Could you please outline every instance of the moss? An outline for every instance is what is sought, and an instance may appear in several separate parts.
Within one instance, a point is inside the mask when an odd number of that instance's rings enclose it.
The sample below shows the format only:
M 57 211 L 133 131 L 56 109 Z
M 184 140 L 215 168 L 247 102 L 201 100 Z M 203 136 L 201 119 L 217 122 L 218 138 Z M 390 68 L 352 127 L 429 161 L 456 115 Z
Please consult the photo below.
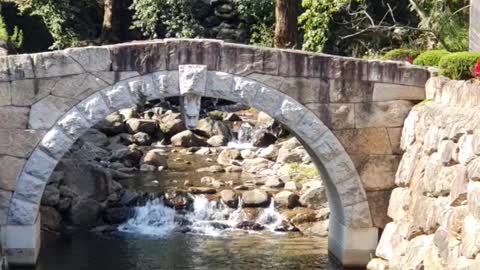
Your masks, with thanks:
M 421 54 L 414 60 L 414 64 L 420 66 L 427 66 L 438 67 L 440 60 L 445 56 L 450 54 L 451 53 L 445 50 L 431 50 L 433 51 L 428 51 Z
M 410 55 L 414 60 L 420 53 L 421 52 L 411 49 L 402 48 L 400 49 L 395 49 L 388 52 L 383 56 L 383 60 L 384 60 L 405 61 Z
M 292 180 L 299 183 L 302 183 L 310 181 L 318 177 L 319 175 L 317 170 L 314 164 L 308 164 L 308 165 L 296 163 L 291 163 L 289 164 L 290 168 L 290 175 L 289 175 Z
M 473 70 L 477 64 L 480 60 L 480 53 L 462 52 L 457 53 L 453 53 L 445 56 L 440 60 L 439 65 L 441 71 L 441 75 L 457 80 L 467 80 L 472 78 Z

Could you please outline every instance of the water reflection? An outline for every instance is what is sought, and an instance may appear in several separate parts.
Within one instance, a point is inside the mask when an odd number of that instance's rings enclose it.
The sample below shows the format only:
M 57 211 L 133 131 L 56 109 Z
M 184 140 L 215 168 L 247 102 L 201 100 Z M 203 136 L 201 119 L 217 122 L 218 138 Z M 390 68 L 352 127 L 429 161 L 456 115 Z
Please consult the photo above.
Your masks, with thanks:
M 226 237 L 213 237 L 175 233 L 165 238 L 157 239 L 128 235 L 119 233 L 101 236 L 90 233 L 76 233 L 66 236 L 59 236 L 48 233 L 43 233 L 43 247 L 36 270 L 105 270 L 109 269 L 122 270 L 193 269 L 197 270 L 210 269 L 338 269 L 338 267 L 327 267 L 328 261 L 326 239 L 297 236 L 243 233 L 238 232 Z

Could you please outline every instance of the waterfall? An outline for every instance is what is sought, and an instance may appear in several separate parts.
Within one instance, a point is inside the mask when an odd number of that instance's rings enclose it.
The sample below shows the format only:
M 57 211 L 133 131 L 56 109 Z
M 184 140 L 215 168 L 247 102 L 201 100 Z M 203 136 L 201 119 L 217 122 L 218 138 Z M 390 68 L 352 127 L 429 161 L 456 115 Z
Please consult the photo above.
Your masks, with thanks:
M 235 230 L 236 226 L 246 218 L 242 206 L 241 199 L 236 209 L 229 208 L 223 202 L 211 201 L 204 195 L 197 195 L 193 197 L 193 210 L 181 215 L 176 213 L 174 209 L 165 206 L 162 199 L 155 199 L 150 201 L 144 206 L 136 207 L 134 216 L 124 224 L 119 226 L 118 230 L 124 232 L 152 236 L 163 237 L 172 233 L 178 228 L 185 224 L 188 232 L 195 234 L 211 236 L 221 236 L 230 231 Z M 273 199 L 270 206 L 264 210 L 258 217 L 255 222 L 264 226 L 268 230 L 273 232 L 282 222 L 285 218 L 275 209 Z
M 135 215 L 124 224 L 120 225 L 117 229 L 120 231 L 145 235 L 158 236 L 164 236 L 168 235 L 176 228 L 175 217 L 176 214 L 174 209 L 165 206 L 162 199 L 157 198 L 146 202 L 146 206 L 140 206 L 135 208 Z
M 246 122 L 242 123 L 239 129 L 238 134 L 238 139 L 230 142 L 229 141 L 228 146 L 229 148 L 244 149 L 248 149 L 253 148 L 252 142 L 253 138 L 254 129 L 255 129 L 250 123 Z

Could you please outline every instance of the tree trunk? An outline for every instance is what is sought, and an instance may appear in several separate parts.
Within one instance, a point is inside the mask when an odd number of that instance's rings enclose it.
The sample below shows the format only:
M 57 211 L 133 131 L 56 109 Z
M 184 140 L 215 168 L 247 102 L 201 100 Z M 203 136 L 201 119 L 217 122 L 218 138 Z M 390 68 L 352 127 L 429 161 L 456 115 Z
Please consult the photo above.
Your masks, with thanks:
M 115 32 L 114 25 L 113 17 L 115 8 L 116 0 L 104 0 L 104 12 L 102 28 L 102 32 L 100 38 L 100 43 L 110 43 L 114 42 L 118 39 Z
M 301 4 L 299 0 L 277 0 L 276 3 L 275 16 L 276 14 L 275 35 L 275 47 L 282 48 L 296 48 L 298 45 L 298 31 L 297 20 L 300 13 Z

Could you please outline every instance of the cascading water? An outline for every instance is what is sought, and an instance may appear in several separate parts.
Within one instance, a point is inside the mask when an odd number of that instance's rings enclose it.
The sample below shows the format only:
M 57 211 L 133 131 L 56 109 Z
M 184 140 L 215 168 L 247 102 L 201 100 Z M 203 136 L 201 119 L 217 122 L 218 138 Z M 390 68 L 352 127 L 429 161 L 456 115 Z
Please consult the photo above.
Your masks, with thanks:
M 156 199 L 148 201 L 145 206 L 136 207 L 134 217 L 130 219 L 124 224 L 118 227 L 119 231 L 138 234 L 156 236 L 160 237 L 169 235 L 176 227 L 175 218 L 176 213 L 174 209 L 165 206 L 162 199 Z
M 231 148 L 244 149 L 248 149 L 253 148 L 252 142 L 254 130 L 255 128 L 250 123 L 246 122 L 242 123 L 239 129 L 238 134 L 238 139 L 234 141 L 230 142 L 229 141 L 228 147 Z
M 236 226 L 246 218 L 240 200 L 237 209 L 230 208 L 221 202 L 209 201 L 205 195 L 193 196 L 193 210 L 183 214 L 178 213 L 173 209 L 165 206 L 162 199 L 157 199 L 150 201 L 144 206 L 135 208 L 135 216 L 119 227 L 119 231 L 131 233 L 159 237 L 163 237 L 168 235 L 180 228 L 185 223 L 189 233 L 211 236 L 220 236 L 230 231 L 235 230 Z M 255 222 L 263 226 L 269 231 L 273 232 L 284 221 L 284 217 L 275 209 L 273 199 L 270 206 L 264 210 L 258 217 Z

